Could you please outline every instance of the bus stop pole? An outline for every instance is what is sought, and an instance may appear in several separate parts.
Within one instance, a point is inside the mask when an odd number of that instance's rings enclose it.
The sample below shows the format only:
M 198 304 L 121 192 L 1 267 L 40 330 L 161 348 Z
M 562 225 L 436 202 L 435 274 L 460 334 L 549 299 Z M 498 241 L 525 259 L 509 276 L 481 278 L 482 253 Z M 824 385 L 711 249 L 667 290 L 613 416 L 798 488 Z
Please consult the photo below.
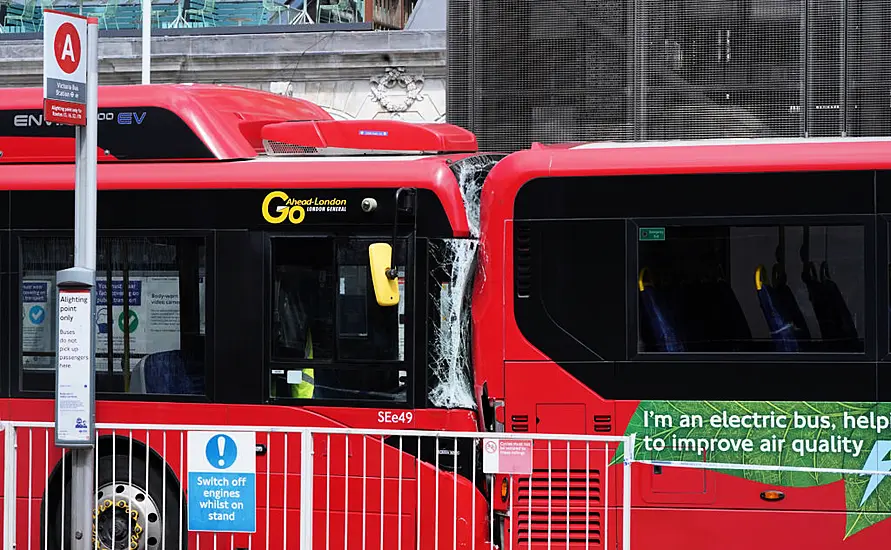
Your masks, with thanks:
M 150 84 L 151 56 L 151 10 L 152 4 L 151 0 L 142 0 L 142 57 L 141 61 L 142 75 L 141 83 L 144 85 Z
M 76 128 L 77 159 L 75 193 L 75 269 L 85 274 L 91 288 L 95 279 L 97 248 L 97 211 L 96 206 L 97 196 L 98 92 L 98 22 L 94 17 L 88 20 L 87 43 L 87 79 L 86 126 Z M 94 476 L 95 452 L 93 445 L 71 450 L 72 472 L 71 487 L 72 497 L 71 516 L 72 550 L 87 550 L 91 547 L 92 524 L 92 510 L 95 504 L 94 489 Z M 95 413 L 95 321 L 90 326 L 90 362 L 91 412 Z M 95 435 L 94 418 L 89 418 L 89 426 Z M 89 306 L 93 309 L 92 299 Z

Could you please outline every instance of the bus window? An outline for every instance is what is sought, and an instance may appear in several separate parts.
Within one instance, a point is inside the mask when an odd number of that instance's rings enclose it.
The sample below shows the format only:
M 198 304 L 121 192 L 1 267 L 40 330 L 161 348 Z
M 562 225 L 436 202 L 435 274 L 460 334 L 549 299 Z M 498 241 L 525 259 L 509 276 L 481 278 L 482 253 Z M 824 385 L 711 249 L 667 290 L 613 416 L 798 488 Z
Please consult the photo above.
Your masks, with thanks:
M 274 237 L 271 244 L 272 288 L 270 396 L 275 398 L 405 400 L 406 396 L 401 364 L 405 356 L 405 298 L 396 308 L 377 305 L 368 268 L 368 246 L 379 239 L 320 237 Z M 401 241 L 395 252 L 401 287 L 404 282 L 406 241 Z
M 671 226 L 655 228 L 642 225 L 639 230 L 637 283 L 639 328 L 638 347 L 639 352 L 685 353 L 708 352 L 785 352 L 864 353 L 865 303 L 863 291 L 865 283 L 864 228 L 860 226 Z
M 345 359 L 388 361 L 401 361 L 404 356 L 404 345 L 405 307 L 402 299 L 397 307 L 383 307 L 378 305 L 373 290 L 368 266 L 369 246 L 375 241 L 362 239 L 345 239 L 338 243 L 338 301 L 337 305 L 338 325 L 338 348 L 340 358 Z M 394 255 L 397 260 L 397 273 L 400 295 L 404 294 L 405 271 L 404 260 L 405 242 L 401 242 Z
M 332 240 L 325 238 L 277 238 L 272 241 L 273 267 L 273 295 L 272 360 L 332 359 L 334 355 L 333 322 L 334 247 Z
M 97 392 L 176 395 L 205 395 L 205 247 L 203 238 L 147 237 L 99 237 L 98 245 L 95 291 Z M 55 361 L 55 271 L 72 266 L 74 242 L 68 237 L 23 237 L 21 241 L 22 285 L 22 390 L 45 390 L 52 387 L 51 376 L 48 384 L 42 379 L 52 374 Z

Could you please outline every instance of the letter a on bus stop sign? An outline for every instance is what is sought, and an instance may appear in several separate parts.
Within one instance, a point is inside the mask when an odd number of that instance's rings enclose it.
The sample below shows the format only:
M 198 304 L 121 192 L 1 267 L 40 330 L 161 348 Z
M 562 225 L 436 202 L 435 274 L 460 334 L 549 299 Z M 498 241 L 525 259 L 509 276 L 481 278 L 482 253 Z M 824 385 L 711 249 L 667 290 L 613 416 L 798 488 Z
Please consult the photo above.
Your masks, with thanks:
M 70 125 L 86 125 L 87 74 L 87 17 L 49 10 L 44 10 L 44 121 Z

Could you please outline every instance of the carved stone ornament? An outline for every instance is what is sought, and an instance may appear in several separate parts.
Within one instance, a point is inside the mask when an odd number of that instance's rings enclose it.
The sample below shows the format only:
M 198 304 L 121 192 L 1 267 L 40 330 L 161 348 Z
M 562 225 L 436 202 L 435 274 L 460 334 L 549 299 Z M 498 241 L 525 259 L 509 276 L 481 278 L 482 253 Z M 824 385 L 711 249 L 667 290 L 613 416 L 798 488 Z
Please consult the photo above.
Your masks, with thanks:
M 404 67 L 387 68 L 384 74 L 370 78 L 371 88 L 370 93 L 372 100 L 380 104 L 383 109 L 392 114 L 404 113 L 416 102 L 423 101 L 422 91 L 424 86 L 425 80 L 423 76 L 407 75 Z M 404 96 L 397 92 L 404 90 Z M 390 96 L 396 90 L 395 98 Z
M 276 81 L 270 83 L 270 92 L 288 97 L 294 97 L 294 87 L 292 82 L 286 82 Z

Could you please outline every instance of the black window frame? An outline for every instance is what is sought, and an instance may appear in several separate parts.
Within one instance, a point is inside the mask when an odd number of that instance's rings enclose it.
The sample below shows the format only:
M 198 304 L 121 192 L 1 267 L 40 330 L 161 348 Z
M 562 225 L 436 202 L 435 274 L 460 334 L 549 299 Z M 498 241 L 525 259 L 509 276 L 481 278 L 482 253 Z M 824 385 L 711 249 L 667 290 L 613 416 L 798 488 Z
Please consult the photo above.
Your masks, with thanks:
M 876 298 L 876 303 L 884 305 L 882 310 L 877 309 L 876 322 L 877 335 L 883 335 L 883 337 L 877 337 L 877 351 L 878 361 L 891 363 L 891 214 L 880 214 L 876 215 L 877 223 L 876 238 L 877 264 L 882 268 L 877 271 Z
M 0 394 L 4 397 L 16 397 L 16 391 L 21 375 L 21 362 L 19 353 L 21 345 L 21 332 L 19 327 L 22 321 L 21 316 L 21 285 L 14 285 L 14 281 L 21 281 L 21 275 L 19 267 L 13 260 L 12 232 L 5 227 L 0 233 L 0 299 L 0 374 Z M 8 206 L 8 193 L 1 193 L 0 200 Z M 17 252 L 14 260 L 19 261 Z M 17 297 L 14 288 L 18 291 Z
M 876 317 L 878 300 L 869 300 L 869 296 L 878 297 L 877 220 L 875 215 L 857 214 L 853 215 L 777 216 L 689 217 L 654 218 L 630 218 L 626 222 L 628 249 L 626 256 L 626 270 L 629 275 L 626 282 L 627 325 L 626 330 L 626 358 L 633 362 L 666 362 L 721 361 L 748 362 L 755 361 L 786 362 L 874 362 L 878 360 L 878 343 Z M 638 350 L 639 318 L 639 294 L 637 290 L 640 252 L 639 229 L 649 227 L 681 226 L 756 226 L 767 227 L 790 226 L 857 226 L 863 228 L 864 272 L 864 306 L 865 322 L 863 328 L 864 351 L 852 353 L 814 352 L 691 352 L 673 353 L 647 352 Z
M 315 228 L 304 233 L 265 232 L 263 236 L 264 249 L 263 334 L 263 390 L 266 402 L 284 405 L 290 404 L 329 407 L 340 407 L 410 409 L 415 408 L 416 396 L 416 385 L 424 381 L 425 377 L 417 372 L 419 368 L 425 368 L 426 364 L 419 364 L 417 360 L 418 332 L 414 325 L 417 314 L 418 271 L 417 262 L 418 236 L 414 228 L 400 227 L 397 233 L 397 246 L 406 246 L 405 285 L 400 301 L 405 301 L 403 361 L 387 361 L 360 359 L 342 360 L 338 359 L 286 360 L 274 359 L 272 354 L 273 342 L 273 312 L 274 272 L 273 239 L 329 239 L 332 244 L 334 260 L 334 275 L 338 273 L 338 249 L 336 245 L 339 240 L 359 239 L 371 242 L 392 242 L 392 230 L 380 229 L 357 231 L 353 227 L 348 231 L 339 231 L 335 229 Z M 367 368 L 384 371 L 406 371 L 405 400 L 357 399 L 301 398 L 271 395 L 271 371 L 294 369 L 295 365 L 304 365 L 315 370 L 327 368 L 343 371 Z M 336 341 L 338 300 L 335 291 L 334 316 L 334 332 Z M 374 292 L 369 285 L 368 292 Z
M 889 290 L 878 284 L 879 262 L 890 252 L 874 246 L 891 237 L 877 230 L 885 223 L 876 212 L 891 214 L 891 171 L 858 168 L 823 171 L 780 169 L 766 171 L 741 169 L 730 171 L 675 172 L 652 174 L 545 176 L 528 179 L 515 194 L 512 217 L 507 220 L 514 234 L 507 276 L 514 279 L 513 297 L 515 320 L 519 334 L 570 375 L 604 400 L 695 400 L 874 401 L 879 396 L 891 402 L 891 363 L 875 362 L 876 350 L 888 349 L 873 311 L 886 306 Z M 864 356 L 817 354 L 793 354 L 639 355 L 637 351 L 638 308 L 637 285 L 637 226 L 646 225 L 698 222 L 713 225 L 761 221 L 757 225 L 787 223 L 852 223 L 865 225 L 865 293 L 876 300 L 866 300 L 867 325 Z M 596 325 L 610 338 L 591 341 L 601 347 L 590 348 L 567 332 L 542 306 L 542 283 L 552 265 L 544 265 L 539 237 L 550 224 L 577 223 L 596 223 L 592 232 L 577 231 L 579 244 L 570 253 L 580 257 L 593 254 L 590 236 L 609 239 L 608 261 L 596 282 L 626 291 L 608 294 Z M 581 318 L 588 313 L 577 308 L 568 314 Z M 517 278 L 526 286 L 525 296 L 518 292 Z M 594 270 L 589 260 L 573 263 Z
M 876 320 L 877 344 L 877 354 L 879 358 L 876 363 L 877 397 L 877 402 L 891 402 L 891 213 L 878 213 L 876 217 L 876 245 L 878 269 L 876 274 L 883 277 L 877 280 L 876 289 L 876 304 L 882 304 L 882 310 L 877 309 Z
M 143 238 L 147 237 L 166 238 L 203 239 L 205 250 L 205 321 L 204 346 L 204 394 L 155 394 L 123 393 L 99 391 L 98 378 L 96 382 L 96 401 L 129 401 L 203 403 L 213 402 L 214 374 L 214 355 L 215 251 L 215 232 L 211 230 L 115 229 L 105 230 L 99 229 L 97 233 L 97 247 L 103 238 Z M 75 239 L 71 231 L 51 230 L 13 229 L 6 232 L 8 236 L 6 243 L 9 253 L 9 275 L 6 279 L 10 298 L 4 312 L 9 324 L 4 333 L 8 339 L 10 363 L 9 394 L 11 398 L 54 399 L 54 391 L 28 390 L 23 389 L 24 377 L 22 339 L 22 290 L 23 274 L 21 252 L 22 238 L 64 238 Z M 95 361 L 97 376 L 102 368 L 103 360 L 97 357 Z M 54 372 L 37 375 L 54 378 Z M 97 264 L 97 272 L 102 270 L 103 266 Z M 56 288 L 51 288 L 49 292 L 55 292 Z

